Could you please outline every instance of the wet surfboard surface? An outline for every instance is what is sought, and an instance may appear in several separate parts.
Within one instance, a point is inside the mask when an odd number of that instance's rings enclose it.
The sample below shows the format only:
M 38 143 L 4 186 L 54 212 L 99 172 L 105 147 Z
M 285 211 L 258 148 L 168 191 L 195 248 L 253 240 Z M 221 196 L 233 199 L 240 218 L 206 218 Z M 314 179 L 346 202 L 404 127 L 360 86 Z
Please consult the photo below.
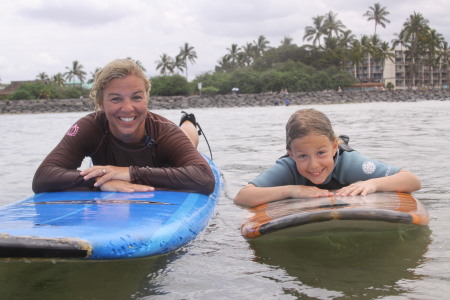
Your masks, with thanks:
M 186 245 L 198 235 L 207 225 L 214 213 L 222 187 L 222 179 L 220 171 L 213 161 L 205 157 L 208 160 L 215 177 L 216 183 L 214 191 L 211 195 L 171 191 L 162 191 L 129 193 L 77 191 L 73 192 L 57 192 L 36 194 L 21 201 L 0 208 L 0 258 L 38 258 L 91 259 L 96 260 L 137 258 L 165 254 Z
M 415 198 L 409 193 L 383 192 L 370 194 L 365 196 L 339 197 L 335 196 L 318 198 L 288 199 L 261 205 L 248 209 L 249 216 L 242 225 L 241 230 L 242 235 L 248 239 L 264 239 L 297 237 L 334 232 L 379 231 L 405 229 L 427 225 L 429 221 L 428 212 L 421 202 Z

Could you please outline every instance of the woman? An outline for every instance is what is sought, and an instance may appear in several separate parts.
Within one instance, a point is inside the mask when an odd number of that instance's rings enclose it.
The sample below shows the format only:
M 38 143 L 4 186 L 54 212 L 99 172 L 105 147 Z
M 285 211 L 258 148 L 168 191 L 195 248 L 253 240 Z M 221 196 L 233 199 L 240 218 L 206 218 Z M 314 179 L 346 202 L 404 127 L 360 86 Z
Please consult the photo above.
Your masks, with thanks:
M 345 196 L 366 195 L 370 193 L 393 191 L 410 193 L 421 188 L 421 182 L 416 176 L 407 170 L 392 166 L 363 156 L 349 147 L 345 140 L 340 144 L 334 132 L 330 121 L 326 115 L 314 109 L 302 109 L 293 114 L 286 125 L 286 149 L 289 154 L 277 160 L 276 164 L 265 171 L 240 190 L 233 201 L 237 204 L 254 206 L 274 201 L 290 198 L 325 197 L 334 195 L 330 190 L 336 190 L 336 195 Z
M 139 66 L 131 59 L 119 59 L 111 62 L 97 73 L 90 97 L 94 100 L 96 111 L 78 120 L 69 130 L 60 142 L 45 159 L 36 171 L 33 181 L 33 190 L 36 193 L 69 190 L 88 189 L 123 192 L 143 192 L 158 189 L 174 189 L 209 194 L 213 191 L 215 182 L 213 174 L 208 164 L 197 150 L 198 136 L 193 115 L 184 115 L 185 122 L 181 125 L 181 129 L 166 118 L 148 111 L 149 95 L 151 84 Z M 92 159 L 93 166 L 80 172 L 78 169 L 86 155 Z

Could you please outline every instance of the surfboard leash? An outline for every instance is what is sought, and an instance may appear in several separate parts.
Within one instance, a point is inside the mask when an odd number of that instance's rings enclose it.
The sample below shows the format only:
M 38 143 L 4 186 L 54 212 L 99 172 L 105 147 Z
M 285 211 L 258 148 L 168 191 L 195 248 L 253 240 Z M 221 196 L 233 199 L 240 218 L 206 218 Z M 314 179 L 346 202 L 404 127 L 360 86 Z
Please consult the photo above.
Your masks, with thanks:
M 210 154 L 211 161 L 212 159 L 213 161 L 213 157 L 211 148 L 207 138 L 199 123 L 197 121 L 196 124 L 198 127 L 199 128 L 198 133 L 199 135 L 203 135 L 204 138 L 207 144 Z

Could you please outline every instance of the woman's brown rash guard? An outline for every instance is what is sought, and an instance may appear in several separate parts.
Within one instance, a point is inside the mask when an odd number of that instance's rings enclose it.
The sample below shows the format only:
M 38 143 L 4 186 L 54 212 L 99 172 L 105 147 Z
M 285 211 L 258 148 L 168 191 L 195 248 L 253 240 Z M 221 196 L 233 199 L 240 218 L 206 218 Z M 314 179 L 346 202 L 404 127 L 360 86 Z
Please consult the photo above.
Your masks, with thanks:
M 38 168 L 34 176 L 32 188 L 35 193 L 71 190 L 86 190 L 93 189 L 94 179 L 86 181 L 80 176 L 78 168 L 85 157 L 91 157 L 93 165 L 109 165 L 130 168 L 131 183 L 148 185 L 160 189 L 180 190 L 208 194 L 213 193 L 215 181 L 213 173 L 208 164 L 180 128 L 167 119 L 152 112 L 148 112 L 145 126 L 147 135 L 154 139 L 149 147 L 144 141 L 135 145 L 125 144 L 113 136 L 108 129 L 108 122 L 104 113 L 100 112 L 98 114 L 92 113 L 78 120 L 69 130 L 60 142 L 45 159 Z

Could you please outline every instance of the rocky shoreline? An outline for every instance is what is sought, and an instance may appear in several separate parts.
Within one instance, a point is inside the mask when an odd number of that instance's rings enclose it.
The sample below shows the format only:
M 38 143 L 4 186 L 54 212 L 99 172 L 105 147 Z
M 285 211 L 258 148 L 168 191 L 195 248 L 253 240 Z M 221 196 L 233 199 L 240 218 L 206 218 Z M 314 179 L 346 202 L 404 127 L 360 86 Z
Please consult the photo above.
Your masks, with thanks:
M 312 92 L 307 92 L 284 94 L 248 94 L 205 96 L 193 96 L 151 97 L 149 105 L 149 109 L 183 109 L 196 108 L 227 107 L 237 107 L 272 106 L 276 104 L 285 105 L 285 100 L 288 99 L 290 104 L 295 105 L 332 104 L 358 103 L 373 102 L 411 102 L 431 100 L 445 101 L 450 100 L 450 90 L 415 90 L 373 91 L 352 91 L 340 92 L 334 91 Z M 20 100 L 0 101 L 0 114 L 22 114 L 72 112 L 93 111 L 93 105 L 91 99 L 82 99 L 25 100 Z

